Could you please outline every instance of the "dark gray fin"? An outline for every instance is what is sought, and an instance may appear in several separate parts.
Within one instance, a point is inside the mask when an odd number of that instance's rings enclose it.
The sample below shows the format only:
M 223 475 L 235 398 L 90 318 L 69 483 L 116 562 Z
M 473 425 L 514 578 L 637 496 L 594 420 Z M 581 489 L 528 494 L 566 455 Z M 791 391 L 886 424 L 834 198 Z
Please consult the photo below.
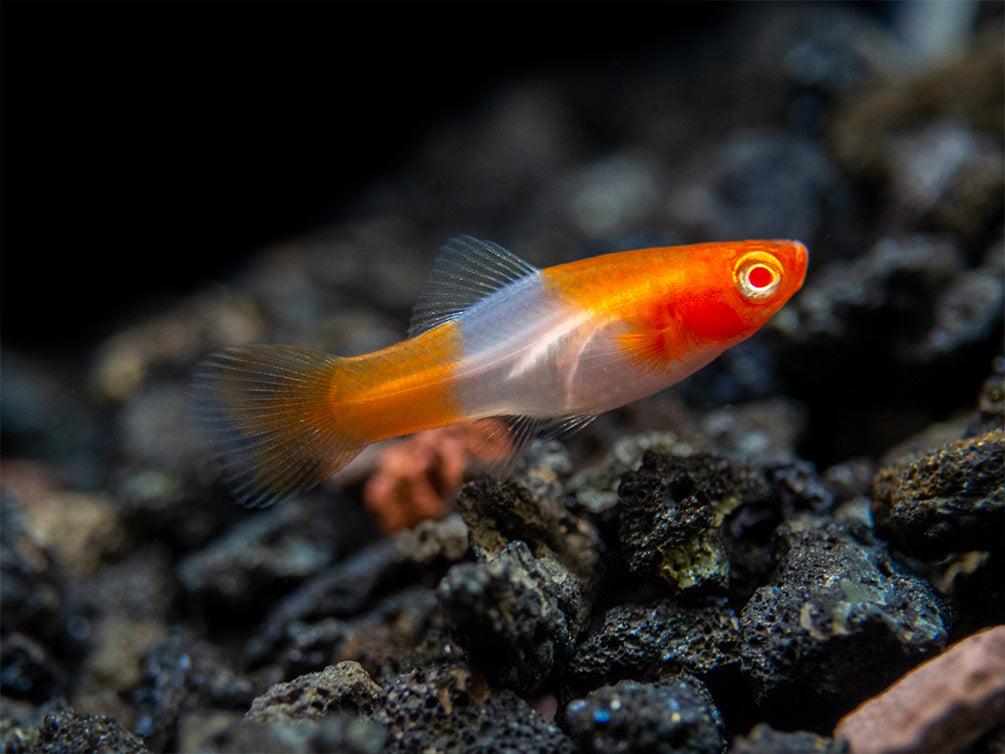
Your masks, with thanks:
M 464 235 L 450 240 L 444 245 L 420 294 L 413 312 L 409 328 L 409 337 L 414 337 L 456 317 L 471 306 L 496 291 L 522 278 L 537 273 L 538 269 L 497 244 Z

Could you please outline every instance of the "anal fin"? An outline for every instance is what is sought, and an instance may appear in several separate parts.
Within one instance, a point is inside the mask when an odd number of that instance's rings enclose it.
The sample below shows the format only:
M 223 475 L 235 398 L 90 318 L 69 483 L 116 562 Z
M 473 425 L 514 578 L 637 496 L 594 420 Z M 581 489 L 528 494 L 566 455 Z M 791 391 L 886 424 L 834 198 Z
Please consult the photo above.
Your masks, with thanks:
M 527 416 L 503 416 L 477 420 L 472 423 L 479 426 L 482 438 L 478 454 L 480 458 L 493 459 L 493 465 L 508 472 L 520 460 L 535 440 L 541 439 L 566 438 L 578 432 L 596 418 L 596 415 L 571 415 L 559 417 L 543 418 Z

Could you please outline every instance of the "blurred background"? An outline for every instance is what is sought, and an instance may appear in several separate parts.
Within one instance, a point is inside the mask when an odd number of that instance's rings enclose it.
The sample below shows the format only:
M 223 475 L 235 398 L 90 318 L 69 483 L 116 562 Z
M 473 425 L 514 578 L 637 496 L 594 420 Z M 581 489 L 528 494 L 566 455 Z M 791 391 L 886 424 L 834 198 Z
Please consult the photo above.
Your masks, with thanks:
M 688 45 L 732 12 L 730 4 L 659 5 L 661 21 L 653 23 L 654 6 L 501 4 L 51 3 L 10 2 L 2 9 L 3 169 L 3 337 L 8 343 L 32 347 L 66 346 L 101 335 L 123 313 L 189 290 L 205 279 L 228 274 L 234 264 L 265 246 L 360 214 L 353 205 L 362 188 L 403 167 L 429 130 L 487 106 L 494 90 L 517 79 L 589 64 L 609 73 L 646 55 L 667 53 L 666 46 Z M 603 133 L 584 133 L 579 135 L 603 148 Z
M 706 122 L 699 80 L 747 59 L 761 66 L 751 29 L 736 24 L 737 16 L 770 14 L 767 3 L 424 4 L 126 3 L 5 2 L 2 9 L 3 173 L 3 338 L 9 345 L 58 349 L 98 338 L 125 314 L 150 307 L 228 272 L 256 249 L 338 221 L 360 219 L 360 191 L 408 164 L 429 133 L 491 109 L 494 94 L 518 81 L 556 84 L 554 77 L 577 71 L 581 83 L 592 78 L 604 98 L 631 91 L 643 63 L 677 68 L 665 82 L 668 108 Z M 980 15 L 994 15 L 1000 5 L 953 2 L 940 18 L 934 3 L 863 2 L 846 4 L 910 47 L 963 44 Z M 579 158 L 621 148 L 633 124 L 611 122 L 597 97 L 596 112 L 578 112 L 570 134 Z M 764 107 L 718 114 L 721 124 L 757 123 Z M 917 14 L 945 30 L 947 40 L 931 42 L 912 25 Z M 568 100 L 567 92 L 554 95 L 556 108 Z M 691 137 L 686 128 L 662 139 Z

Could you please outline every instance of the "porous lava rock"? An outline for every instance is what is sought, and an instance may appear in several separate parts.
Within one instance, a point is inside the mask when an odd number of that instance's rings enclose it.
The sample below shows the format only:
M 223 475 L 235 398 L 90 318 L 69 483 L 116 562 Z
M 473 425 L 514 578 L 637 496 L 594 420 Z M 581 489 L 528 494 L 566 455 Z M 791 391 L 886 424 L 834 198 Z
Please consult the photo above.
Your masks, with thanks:
M 873 481 L 872 512 L 878 534 L 904 552 L 917 557 L 932 559 L 954 552 L 1005 548 L 1005 431 L 997 429 L 949 444 L 922 457 L 880 470 Z
M 510 690 L 492 689 L 480 673 L 464 666 L 442 665 L 413 671 L 391 679 L 385 686 L 375 719 L 387 726 L 390 732 L 387 751 L 413 753 L 432 751 L 454 754 L 501 752 L 509 754 L 575 754 L 576 748 L 564 733 Z
M 630 572 L 661 578 L 676 592 L 695 590 L 723 590 L 728 586 L 730 565 L 721 529 L 724 520 L 743 503 L 754 504 L 768 497 L 771 491 L 765 479 L 754 469 L 741 462 L 709 454 L 674 456 L 647 451 L 638 470 L 624 475 L 619 488 L 619 540 Z
M 535 559 L 526 543 L 517 540 L 488 561 L 455 565 L 447 574 L 437 588 L 448 629 L 477 665 L 494 682 L 526 692 L 533 691 L 571 651 L 589 613 L 582 583 L 550 554 Z
M 101 715 L 81 714 L 66 707 L 45 716 L 39 730 L 33 751 L 43 754 L 73 754 L 86 751 L 96 754 L 144 754 L 149 751 L 143 740 L 131 733 L 115 720 Z
M 375 709 L 381 689 L 357 662 L 345 661 L 320 671 L 303 675 L 289 682 L 277 684 L 255 699 L 245 717 L 250 720 L 264 720 L 274 717 L 293 719 L 320 718 L 335 711 L 346 711 L 356 714 L 371 714 Z
M 588 689 L 626 679 L 653 681 L 664 675 L 686 671 L 700 678 L 731 668 L 738 669 L 740 636 L 738 616 L 730 608 L 717 606 L 685 607 L 670 600 L 650 605 L 618 605 L 604 613 L 598 625 L 582 638 L 566 668 L 567 681 L 576 687 Z
M 859 541 L 843 526 L 829 523 L 826 527 L 790 532 L 773 583 L 758 589 L 741 613 L 741 658 L 743 672 L 768 716 L 785 718 L 789 725 L 811 729 L 834 724 L 840 715 L 879 690 L 919 662 L 939 652 L 947 642 L 947 631 L 941 610 L 945 607 L 927 581 L 900 571 L 881 545 Z
M 684 754 L 720 754 L 725 746 L 721 716 L 710 695 L 701 682 L 685 673 L 652 684 L 628 680 L 602 687 L 567 705 L 566 712 L 570 734 L 582 751 L 594 754 Z
M 603 546 L 596 528 L 586 520 L 575 515 L 552 496 L 533 491 L 526 485 L 518 481 L 482 476 L 462 486 L 457 503 L 458 509 L 468 527 L 470 540 L 477 553 L 484 557 L 496 556 L 514 540 L 525 541 L 536 557 L 549 552 L 590 590 L 594 590 L 603 573 L 601 561 Z

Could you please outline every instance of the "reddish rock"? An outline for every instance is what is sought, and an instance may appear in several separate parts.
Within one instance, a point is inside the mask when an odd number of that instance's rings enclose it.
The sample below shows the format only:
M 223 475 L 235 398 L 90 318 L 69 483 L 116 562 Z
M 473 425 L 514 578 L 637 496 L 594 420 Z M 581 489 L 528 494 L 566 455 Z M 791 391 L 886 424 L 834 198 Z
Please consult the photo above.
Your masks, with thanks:
M 368 509 L 375 514 L 381 530 L 392 533 L 410 528 L 422 520 L 441 517 L 460 486 L 466 468 L 476 459 L 493 463 L 503 460 L 508 449 L 504 435 L 496 436 L 497 427 L 487 420 L 457 424 L 421 432 L 388 444 L 381 454 L 376 471 L 367 481 L 364 490 L 364 501 Z
M 854 754 L 870 752 L 904 752 L 961 751 L 980 736 L 1005 720 L 1005 626 L 997 626 L 977 633 L 955 644 L 938 656 L 911 671 L 881 694 L 867 701 L 843 718 L 835 729 L 834 737 L 847 740 Z

